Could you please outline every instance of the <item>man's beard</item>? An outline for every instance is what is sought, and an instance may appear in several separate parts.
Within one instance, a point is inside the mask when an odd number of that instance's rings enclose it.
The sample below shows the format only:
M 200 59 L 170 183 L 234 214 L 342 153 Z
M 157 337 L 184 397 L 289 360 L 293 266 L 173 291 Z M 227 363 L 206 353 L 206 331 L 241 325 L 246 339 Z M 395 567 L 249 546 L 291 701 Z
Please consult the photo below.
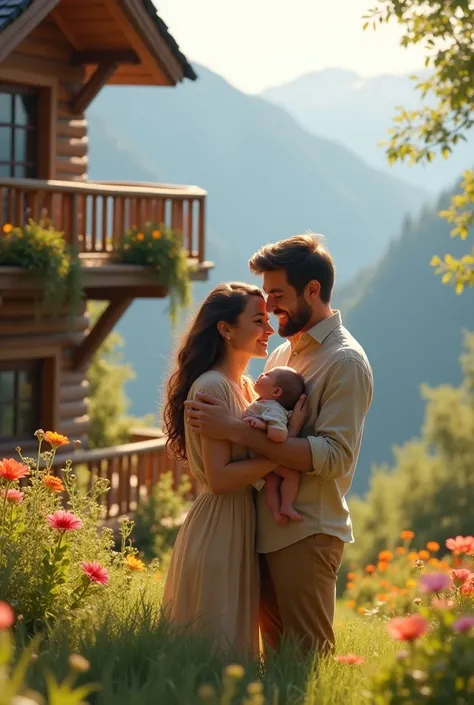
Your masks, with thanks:
M 287 317 L 287 321 L 284 323 L 279 325 L 278 332 L 281 337 L 292 337 L 306 328 L 312 317 L 312 310 L 308 303 L 305 301 L 303 296 L 299 296 L 296 310 L 290 314 L 288 311 L 284 311 L 280 309 L 276 309 L 272 312 L 277 315 L 280 313 L 285 313 Z

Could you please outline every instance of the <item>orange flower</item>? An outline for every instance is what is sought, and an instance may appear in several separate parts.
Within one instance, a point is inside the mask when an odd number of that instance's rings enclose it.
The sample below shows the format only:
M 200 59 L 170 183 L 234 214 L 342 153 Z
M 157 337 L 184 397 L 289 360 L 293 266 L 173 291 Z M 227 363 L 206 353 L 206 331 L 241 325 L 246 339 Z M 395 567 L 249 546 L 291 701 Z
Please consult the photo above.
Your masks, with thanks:
M 390 585 L 390 581 L 384 579 L 380 581 L 380 586 L 385 587 L 389 587 Z
M 133 571 L 141 571 L 145 569 L 145 564 L 139 559 L 133 555 L 127 555 L 125 559 L 125 563 L 126 563 L 128 568 Z
M 429 561 L 429 563 L 431 566 L 438 567 L 440 563 L 440 561 L 436 558 L 431 558 Z
M 400 538 L 403 540 L 409 541 L 413 539 L 415 535 L 415 533 L 411 530 L 403 530 L 400 534 Z
M 414 562 L 418 558 L 418 554 L 415 552 L 410 552 L 407 557 L 410 562 Z
M 137 236 L 137 240 L 142 241 L 144 240 L 144 234 L 142 232 L 138 232 L 136 238 Z
M 392 587 L 391 585 L 390 591 L 395 594 L 401 593 L 400 592 L 400 588 L 397 586 L 393 585 Z
M 384 572 L 388 570 L 389 566 L 388 562 L 382 561 L 378 563 L 377 568 L 380 572 Z
M 428 543 L 427 541 L 426 547 L 429 551 L 435 553 L 439 551 L 440 550 L 440 546 L 437 542 L 433 541 L 429 541 Z
M 354 609 L 356 605 L 356 604 L 355 600 L 350 600 L 346 602 L 346 604 L 347 608 L 352 609 Z
M 3 231 L 5 234 L 9 234 L 14 230 L 13 225 L 7 223 L 3 225 Z
M 404 547 L 400 546 L 396 548 L 395 551 L 398 555 L 403 555 L 406 553 L 406 549 Z
M 347 575 L 348 580 L 354 580 L 356 576 L 357 575 L 353 572 L 349 572 Z
M 351 582 L 348 582 L 346 586 L 348 590 L 351 590 L 355 588 L 355 584 Z
M 43 483 L 47 488 L 53 492 L 60 493 L 64 491 L 65 489 L 64 485 L 61 479 L 52 475 L 48 474 L 43 477 Z
M 53 431 L 49 431 L 44 434 L 44 439 L 47 443 L 51 445 L 54 450 L 62 446 L 70 443 L 69 439 L 65 436 Z
M 420 550 L 418 554 L 418 558 L 422 560 L 428 560 L 430 557 L 430 552 L 425 550 Z
M 159 230 L 154 230 L 152 233 L 153 240 L 154 239 L 159 239 L 161 236 L 161 234 Z
M 385 602 L 387 601 L 388 597 L 386 594 L 382 593 L 377 595 L 377 599 L 381 602 Z
M 8 483 L 17 481 L 25 477 L 30 474 L 29 468 L 25 465 L 11 458 L 4 458 L 0 463 L 0 477 L 4 479 Z
M 387 562 L 393 559 L 393 554 L 392 552 L 388 550 L 384 550 L 379 553 L 378 556 L 379 561 L 383 562 Z
M 370 564 L 365 567 L 365 571 L 369 574 L 371 574 L 375 572 L 376 568 L 374 565 Z
M 448 562 L 444 561 L 439 561 L 439 562 L 438 566 L 440 570 L 449 570 L 450 568 L 450 566 Z
M 400 594 L 404 596 L 407 596 L 409 594 L 409 590 L 407 588 L 403 588 L 400 590 Z
M 360 606 L 357 610 L 359 614 L 365 614 L 365 610 L 366 611 L 364 607 Z

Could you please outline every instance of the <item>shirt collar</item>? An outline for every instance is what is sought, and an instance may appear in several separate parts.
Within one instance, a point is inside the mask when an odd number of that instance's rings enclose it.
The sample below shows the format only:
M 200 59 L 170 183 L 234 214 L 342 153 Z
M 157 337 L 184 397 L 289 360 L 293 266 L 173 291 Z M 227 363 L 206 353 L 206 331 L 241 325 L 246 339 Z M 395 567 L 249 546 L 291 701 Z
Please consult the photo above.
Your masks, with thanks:
M 338 327 L 342 325 L 342 319 L 340 311 L 334 310 L 331 315 L 318 323 L 308 331 L 309 335 L 321 345 L 327 337 Z

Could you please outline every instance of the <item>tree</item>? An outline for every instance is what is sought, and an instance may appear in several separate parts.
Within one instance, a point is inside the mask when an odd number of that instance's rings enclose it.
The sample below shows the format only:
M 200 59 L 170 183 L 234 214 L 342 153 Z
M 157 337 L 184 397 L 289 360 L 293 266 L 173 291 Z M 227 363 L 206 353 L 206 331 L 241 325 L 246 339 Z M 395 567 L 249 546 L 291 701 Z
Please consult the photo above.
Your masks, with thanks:
M 371 26 L 375 29 L 382 23 L 395 19 L 404 29 L 401 41 L 402 47 L 423 44 L 426 52 L 425 67 L 433 69 L 430 77 L 425 80 L 413 77 L 417 82 L 416 88 L 427 102 L 420 110 L 409 112 L 401 108 L 394 119 L 395 125 L 390 131 L 391 137 L 387 146 L 387 155 L 390 162 L 405 161 L 412 164 L 432 161 L 438 152 L 446 159 L 458 143 L 466 138 L 466 133 L 474 124 L 474 0 L 378 0 L 376 7 L 368 11 L 364 28 Z M 474 224 L 474 169 L 463 172 L 462 192 L 453 197 L 449 208 L 439 213 L 454 225 L 451 234 L 464 240 L 468 237 L 470 226 Z M 474 249 L 457 260 L 447 253 L 442 259 L 438 256 L 433 257 L 432 264 L 438 274 L 442 274 L 442 282 L 454 284 L 457 293 L 462 293 L 465 286 L 474 286 Z

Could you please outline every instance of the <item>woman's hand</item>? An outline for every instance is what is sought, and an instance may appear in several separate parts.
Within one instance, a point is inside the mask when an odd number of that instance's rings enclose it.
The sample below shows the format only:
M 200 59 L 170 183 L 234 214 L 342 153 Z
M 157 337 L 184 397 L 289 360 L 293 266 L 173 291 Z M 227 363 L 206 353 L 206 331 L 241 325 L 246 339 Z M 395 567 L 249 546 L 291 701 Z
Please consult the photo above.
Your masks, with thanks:
M 290 418 L 288 428 L 288 433 L 289 437 L 298 437 L 308 417 L 308 398 L 306 394 L 302 394 L 295 406 Z

